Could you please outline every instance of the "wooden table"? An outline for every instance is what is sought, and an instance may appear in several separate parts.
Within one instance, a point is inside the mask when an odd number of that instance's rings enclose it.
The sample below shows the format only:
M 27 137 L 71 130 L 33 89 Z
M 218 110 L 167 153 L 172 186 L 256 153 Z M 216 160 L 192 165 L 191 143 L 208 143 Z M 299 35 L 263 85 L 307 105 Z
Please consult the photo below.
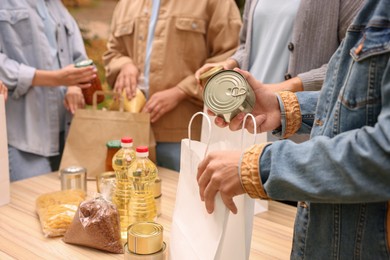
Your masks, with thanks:
M 35 210 L 35 200 L 40 194 L 60 190 L 60 181 L 57 173 L 49 174 L 11 183 L 11 203 L 0 208 L 0 259 L 121 259 L 125 258 L 122 254 L 116 255 L 84 247 L 67 244 L 59 238 L 44 238 Z M 250 259 L 289 259 L 290 254 L 294 220 L 296 208 L 270 200 L 268 211 L 255 215 L 254 222 L 252 240 Z M 164 240 L 169 241 L 170 224 L 175 201 L 176 187 L 179 173 L 159 167 L 159 175 L 162 180 L 162 214 L 157 221 L 164 226 Z M 91 196 L 96 189 L 96 181 L 88 181 L 88 192 Z

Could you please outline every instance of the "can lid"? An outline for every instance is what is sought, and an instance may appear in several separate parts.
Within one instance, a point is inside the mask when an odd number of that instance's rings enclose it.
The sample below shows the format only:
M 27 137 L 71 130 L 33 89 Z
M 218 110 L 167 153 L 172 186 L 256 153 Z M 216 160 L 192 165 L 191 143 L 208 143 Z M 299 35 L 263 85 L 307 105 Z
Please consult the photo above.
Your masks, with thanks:
M 75 67 L 79 68 L 93 65 L 94 64 L 93 60 L 89 59 L 87 59 L 76 63 L 75 66 Z
M 70 166 L 65 168 L 64 168 L 60 170 L 60 173 L 63 174 L 75 174 L 86 173 L 86 169 L 80 166 Z
M 222 70 L 223 70 L 223 66 L 221 65 L 217 65 L 219 66 L 216 66 L 205 72 L 201 74 L 200 73 L 199 79 L 202 80 L 206 79 L 218 72 Z
M 157 252 L 161 250 L 163 246 L 163 226 L 155 222 L 138 222 L 129 226 L 127 230 L 127 243 L 129 251 L 139 254 L 152 254 Z
M 120 148 L 121 146 L 121 140 L 111 140 L 106 143 L 107 148 Z
M 203 93 L 204 102 L 207 107 L 212 111 L 217 114 L 227 114 L 232 112 L 240 108 L 246 99 L 248 93 L 250 88 L 246 80 L 240 73 L 233 70 L 224 70 L 215 74 L 208 80 Z

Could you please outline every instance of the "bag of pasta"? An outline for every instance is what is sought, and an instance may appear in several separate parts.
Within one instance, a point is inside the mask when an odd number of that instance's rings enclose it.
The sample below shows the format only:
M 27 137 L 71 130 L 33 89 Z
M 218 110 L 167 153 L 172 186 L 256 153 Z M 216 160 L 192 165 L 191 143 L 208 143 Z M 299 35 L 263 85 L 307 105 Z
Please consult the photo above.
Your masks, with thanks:
M 85 199 L 85 192 L 81 190 L 65 190 L 61 191 L 53 192 L 40 195 L 36 200 L 36 210 L 39 217 L 43 233 L 47 237 L 52 237 L 63 236 L 71 223 L 76 212 L 79 204 Z
M 113 253 L 123 253 L 123 247 L 121 241 L 119 215 L 116 206 L 100 195 L 99 197 L 82 202 L 79 207 L 69 228 L 64 236 L 63 241 L 67 243 L 85 246 Z

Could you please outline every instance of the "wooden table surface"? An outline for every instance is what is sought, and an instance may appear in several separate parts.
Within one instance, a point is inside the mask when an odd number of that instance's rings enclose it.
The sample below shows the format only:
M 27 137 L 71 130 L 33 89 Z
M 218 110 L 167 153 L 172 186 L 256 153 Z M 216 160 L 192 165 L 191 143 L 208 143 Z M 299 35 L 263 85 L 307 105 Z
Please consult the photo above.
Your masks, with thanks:
M 89 248 L 67 244 L 59 238 L 44 238 L 35 209 L 35 200 L 40 194 L 60 190 L 60 181 L 57 173 L 49 174 L 11 183 L 11 203 L 0 208 L 0 259 L 116 259 L 124 259 L 123 255 L 112 254 Z M 250 259 L 289 259 L 290 254 L 294 220 L 296 211 L 294 207 L 276 202 L 269 201 L 269 210 L 255 216 L 254 221 Z M 169 241 L 170 224 L 175 201 L 176 187 L 179 173 L 159 167 L 159 175 L 162 180 L 162 214 L 157 221 L 164 226 L 164 240 Z M 88 181 L 88 194 L 92 196 L 96 189 L 96 181 Z

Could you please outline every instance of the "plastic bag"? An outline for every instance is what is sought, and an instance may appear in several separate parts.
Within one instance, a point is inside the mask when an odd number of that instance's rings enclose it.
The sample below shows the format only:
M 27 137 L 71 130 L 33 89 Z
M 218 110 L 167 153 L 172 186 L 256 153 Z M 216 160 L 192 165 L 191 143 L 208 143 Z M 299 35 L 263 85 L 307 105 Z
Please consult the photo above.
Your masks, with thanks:
M 77 210 L 78 206 L 85 198 L 85 192 L 81 190 L 62 190 L 64 191 L 59 191 L 40 195 L 36 200 L 36 210 L 39 217 L 43 233 L 47 237 L 55 237 L 64 235 L 66 231 L 71 223 Z
M 90 247 L 113 253 L 123 253 L 123 246 L 121 241 L 119 215 L 116 206 L 112 203 L 108 201 L 101 196 L 87 201 L 82 202 L 79 207 L 69 228 L 64 236 L 63 241 L 67 243 Z

